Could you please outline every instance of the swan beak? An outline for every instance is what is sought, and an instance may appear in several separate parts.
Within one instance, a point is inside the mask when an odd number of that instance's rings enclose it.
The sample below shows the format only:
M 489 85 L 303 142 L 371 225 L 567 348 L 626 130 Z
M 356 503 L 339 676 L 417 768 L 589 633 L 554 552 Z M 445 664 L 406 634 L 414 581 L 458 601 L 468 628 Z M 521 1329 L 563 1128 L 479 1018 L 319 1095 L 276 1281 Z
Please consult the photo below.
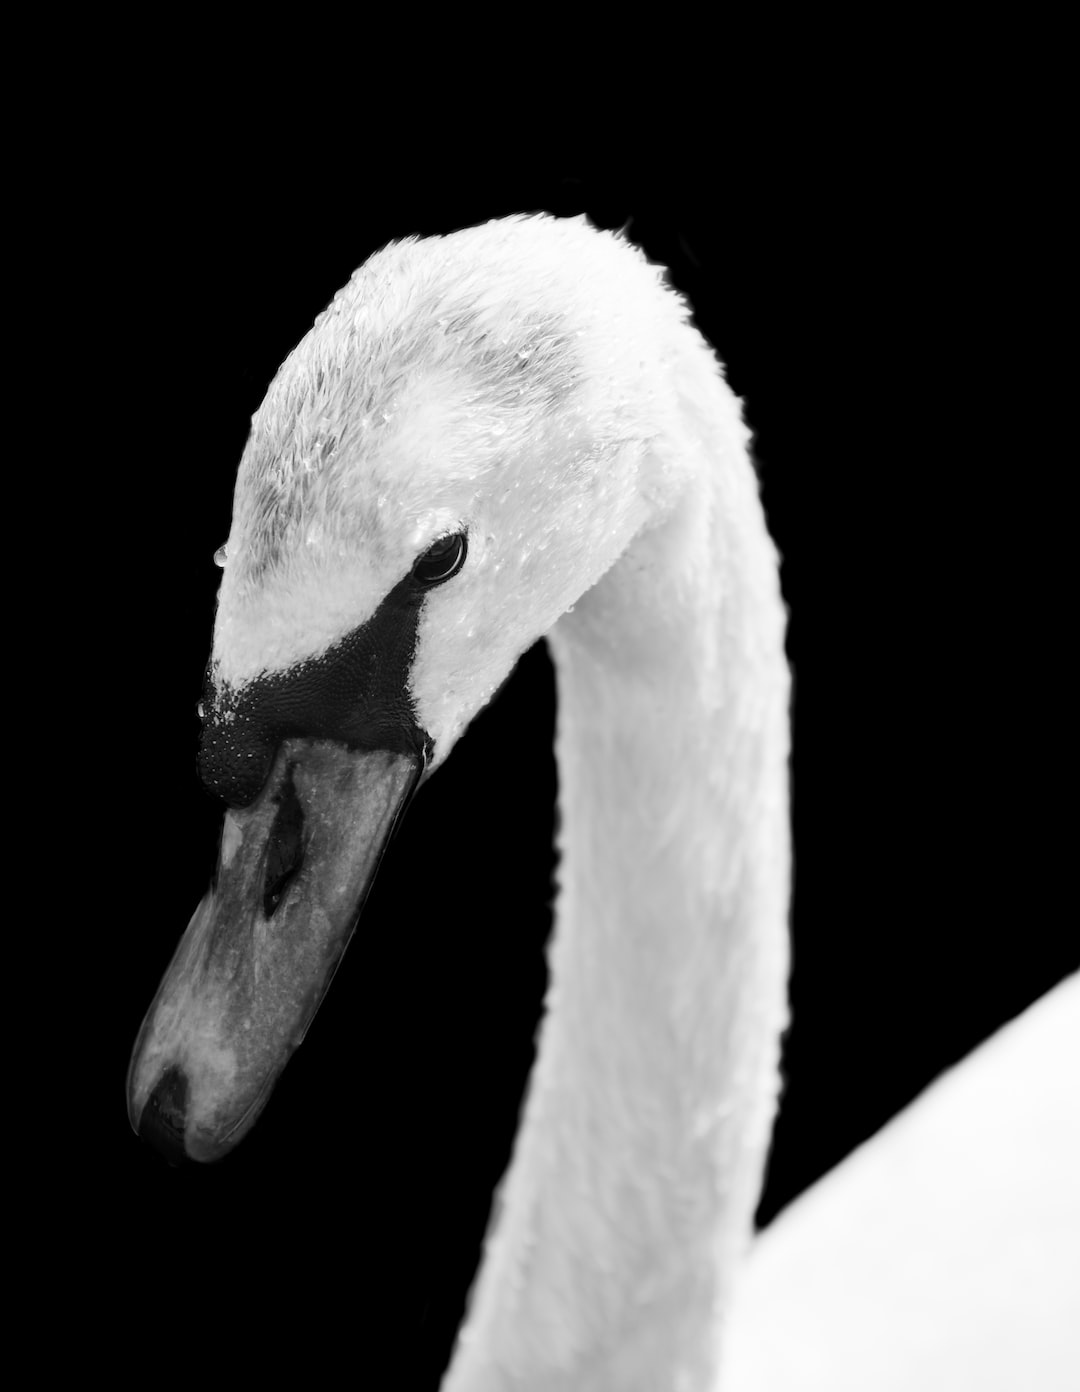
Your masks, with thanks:
M 348 943 L 382 855 L 423 771 L 423 755 L 349 750 L 334 742 L 293 739 L 283 741 L 264 789 L 249 807 L 225 812 L 216 876 L 187 928 L 138 1034 L 128 1075 L 128 1109 L 132 1127 L 176 1164 L 187 1158 L 212 1162 L 230 1151 L 254 1123 L 292 1051 L 300 1044 Z

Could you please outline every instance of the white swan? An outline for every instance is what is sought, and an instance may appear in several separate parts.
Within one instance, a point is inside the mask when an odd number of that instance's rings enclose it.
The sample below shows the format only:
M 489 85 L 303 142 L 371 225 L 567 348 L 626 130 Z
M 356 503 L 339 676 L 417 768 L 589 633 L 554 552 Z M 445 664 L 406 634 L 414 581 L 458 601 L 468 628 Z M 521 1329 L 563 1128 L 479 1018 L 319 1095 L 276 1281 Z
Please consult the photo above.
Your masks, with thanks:
M 779 1039 L 785 1020 L 788 881 L 788 683 L 776 559 L 765 528 L 739 407 L 682 303 L 636 249 L 586 221 L 515 216 L 445 237 L 392 245 L 366 262 L 283 365 L 254 419 L 239 473 L 215 628 L 201 763 L 204 780 L 229 800 L 215 884 L 190 924 L 137 1039 L 128 1085 L 132 1122 L 167 1150 L 212 1160 L 243 1136 L 322 998 L 395 819 L 529 645 L 547 632 L 558 673 L 561 879 L 546 1017 L 522 1125 L 445 1391 L 690 1392 L 715 1386 L 734 1274 L 747 1247 L 776 1097 Z

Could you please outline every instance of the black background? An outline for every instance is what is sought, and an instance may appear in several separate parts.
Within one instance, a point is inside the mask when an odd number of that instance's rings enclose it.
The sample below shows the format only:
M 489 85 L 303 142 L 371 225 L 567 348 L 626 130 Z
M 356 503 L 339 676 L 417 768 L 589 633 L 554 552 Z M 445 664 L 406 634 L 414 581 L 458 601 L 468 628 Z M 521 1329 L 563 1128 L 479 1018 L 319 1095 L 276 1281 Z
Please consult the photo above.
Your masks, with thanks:
M 765 1222 L 976 1044 L 1076 965 L 1075 941 L 1049 898 L 1041 863 L 1057 854 L 1021 750 L 1009 738 L 1011 675 L 1028 641 L 979 507 L 1006 444 L 972 424 L 998 390 L 975 363 L 989 320 L 980 292 L 993 255 L 975 237 L 989 191 L 971 158 L 914 160 L 900 131 L 836 129 L 801 138 L 797 124 L 769 145 L 731 133 L 689 159 L 660 146 L 623 163 L 572 144 L 505 157 L 480 150 L 422 171 L 397 159 L 320 172 L 318 151 L 276 166 L 261 130 L 212 144 L 165 136 L 137 159 L 115 141 L 93 171 L 94 210 L 81 209 L 77 358 L 95 384 L 92 421 L 75 449 L 83 589 L 64 621 L 80 654 L 80 720 L 95 736 L 70 758 L 88 774 L 72 893 L 89 915 L 76 960 L 90 990 L 70 1016 L 68 1152 L 55 1185 L 70 1224 L 48 1240 L 59 1280 L 93 1296 L 99 1311 L 87 1340 L 124 1348 L 134 1323 L 183 1342 L 193 1326 L 234 1330 L 235 1349 L 352 1340 L 404 1387 L 436 1387 L 476 1264 L 492 1190 L 507 1162 L 545 984 L 544 944 L 550 927 L 554 774 L 552 674 L 543 648 L 534 649 L 411 808 L 326 1004 L 257 1126 L 235 1154 L 217 1167 L 171 1171 L 130 1133 L 123 1100 L 128 1055 L 142 1016 L 211 871 L 221 815 L 195 780 L 196 714 L 219 574 L 211 557 L 228 533 L 233 480 L 251 417 L 280 362 L 356 266 L 391 238 L 439 233 L 512 212 L 543 210 L 625 229 L 686 293 L 747 409 L 770 527 L 780 548 L 794 673 L 794 968 L 783 1103 L 758 1221 Z M 68 270 L 57 267 L 49 303 L 70 305 Z

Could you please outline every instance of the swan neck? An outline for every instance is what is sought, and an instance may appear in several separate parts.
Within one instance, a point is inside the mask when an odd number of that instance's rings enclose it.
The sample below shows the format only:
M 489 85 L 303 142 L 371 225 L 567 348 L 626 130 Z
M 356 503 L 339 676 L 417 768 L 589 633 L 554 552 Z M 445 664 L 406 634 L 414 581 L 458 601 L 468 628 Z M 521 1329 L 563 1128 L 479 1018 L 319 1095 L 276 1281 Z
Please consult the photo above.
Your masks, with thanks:
M 715 1386 L 723 1317 L 733 1275 L 749 1242 L 778 1088 L 779 1038 L 786 1018 L 788 852 L 787 773 L 787 674 L 775 554 L 765 531 L 753 470 L 739 442 L 647 533 L 549 635 L 557 672 L 560 882 L 545 1019 L 512 1166 L 497 1202 L 484 1262 L 446 1392 L 510 1388 L 694 1392 Z

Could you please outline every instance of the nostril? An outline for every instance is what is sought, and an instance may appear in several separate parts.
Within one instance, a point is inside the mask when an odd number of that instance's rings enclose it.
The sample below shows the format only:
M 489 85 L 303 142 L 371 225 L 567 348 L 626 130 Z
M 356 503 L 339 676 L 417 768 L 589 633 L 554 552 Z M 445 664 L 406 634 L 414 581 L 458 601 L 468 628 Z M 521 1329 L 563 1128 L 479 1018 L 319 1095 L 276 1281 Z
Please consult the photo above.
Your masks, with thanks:
M 289 883 L 300 869 L 303 862 L 303 811 L 295 789 L 291 766 L 287 771 L 282 787 L 275 799 L 279 805 L 268 837 L 264 881 L 263 910 L 265 918 L 270 919 L 277 908 Z

